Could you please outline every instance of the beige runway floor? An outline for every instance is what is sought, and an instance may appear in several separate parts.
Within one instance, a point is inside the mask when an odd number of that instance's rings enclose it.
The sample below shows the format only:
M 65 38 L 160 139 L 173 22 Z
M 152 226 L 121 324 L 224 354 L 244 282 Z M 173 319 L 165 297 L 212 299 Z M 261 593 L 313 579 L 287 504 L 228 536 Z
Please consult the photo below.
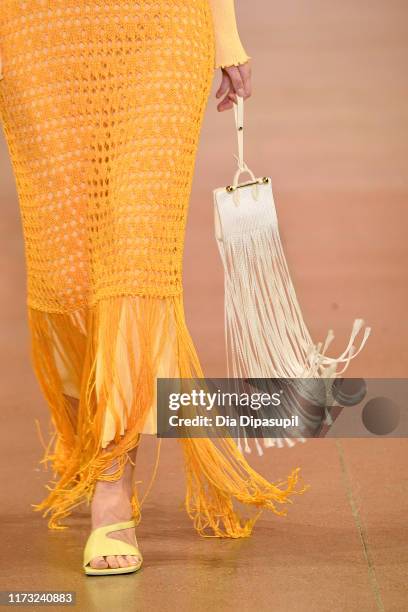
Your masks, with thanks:
M 408 443 L 406 439 L 344 439 L 310 440 L 291 449 L 268 450 L 263 458 L 254 457 L 254 466 L 272 480 L 279 480 L 298 464 L 311 489 L 295 500 L 286 519 L 264 513 L 251 539 L 236 541 L 198 538 L 182 507 L 184 488 L 181 455 L 176 443 L 164 441 L 158 477 L 144 507 L 138 537 L 146 562 L 138 575 L 86 579 L 81 570 L 82 548 L 89 530 L 89 509 L 81 508 L 69 519 L 70 530 L 52 533 L 30 504 L 40 501 L 50 475 L 37 464 L 42 452 L 33 419 L 38 418 L 45 432 L 49 416 L 30 366 L 25 301 L 24 251 L 15 189 L 3 139 L 0 144 L 1 229 L 0 234 L 0 364 L 1 370 L 0 409 L 0 590 L 75 590 L 78 610 L 243 611 L 402 612 L 408 609 L 408 484 L 407 469 Z M 407 38 L 408 6 L 404 0 L 360 2 L 304 0 L 282 3 L 261 0 L 237 3 L 243 41 L 253 57 L 254 96 L 246 104 L 246 161 L 257 175 L 271 174 L 285 249 L 305 318 L 315 340 L 323 340 L 330 326 L 336 333 L 332 354 L 342 351 L 355 317 L 363 317 L 374 329 L 366 347 L 347 372 L 349 376 L 380 377 L 407 377 L 408 360 L 408 240 L 408 179 Z M 185 253 L 185 303 L 187 318 L 206 373 L 212 376 L 225 374 L 223 347 L 222 273 L 213 233 L 211 189 L 230 183 L 235 167 L 235 138 L 232 114 L 217 114 L 212 95 L 205 118 L 193 187 Z M 141 480 L 150 480 L 155 441 L 146 437 L 137 465 Z

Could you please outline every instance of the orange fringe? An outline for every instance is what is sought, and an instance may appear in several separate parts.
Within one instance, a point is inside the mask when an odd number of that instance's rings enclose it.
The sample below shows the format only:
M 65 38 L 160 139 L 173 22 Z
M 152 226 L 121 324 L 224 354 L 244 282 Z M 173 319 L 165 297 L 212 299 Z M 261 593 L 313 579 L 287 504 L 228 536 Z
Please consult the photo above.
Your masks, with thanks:
M 175 325 L 175 354 L 179 378 L 204 377 L 194 346 L 185 324 L 182 294 L 164 298 L 123 296 L 103 299 L 93 306 L 71 314 L 47 313 L 28 307 L 33 367 L 50 409 L 53 431 L 40 463 L 51 463 L 53 471 L 60 478 L 45 487 L 50 491 L 41 503 L 33 505 L 34 510 L 43 512 L 44 517 L 49 515 L 48 526 L 52 529 L 68 528 L 61 522 L 77 506 L 91 501 L 97 479 L 113 481 L 121 477 L 130 451 L 138 445 L 145 420 L 152 406 L 158 366 L 171 331 L 171 324 Z M 268 509 L 279 515 L 285 515 L 287 511 L 278 509 L 277 504 L 293 503 L 289 496 L 303 493 L 308 487 L 297 488 L 300 467 L 295 468 L 284 482 L 272 484 L 250 467 L 232 439 L 213 440 L 188 438 L 180 440 L 184 453 L 186 477 L 186 510 L 199 534 L 204 536 L 237 538 L 249 536 L 263 508 Z M 120 367 L 115 353 L 121 332 L 119 323 L 125 307 L 126 329 L 131 330 L 130 312 L 135 315 L 137 346 L 135 351 L 135 336 L 124 338 L 132 388 L 131 401 L 127 399 Z M 79 403 L 77 415 L 64 394 L 63 384 L 55 358 L 56 352 L 79 391 Z M 109 409 L 115 421 L 114 447 L 109 450 L 102 448 L 104 415 Z M 120 435 L 121 419 L 112 402 L 117 393 L 125 409 L 127 425 L 124 435 Z M 257 509 L 251 518 L 241 519 L 233 506 L 234 500 Z M 139 522 L 141 509 L 135 485 L 132 498 L 133 517 Z M 97 395 L 96 366 L 102 370 L 101 385 Z M 117 460 L 117 469 L 109 475 L 104 472 Z M 152 482 L 157 471 L 156 462 Z

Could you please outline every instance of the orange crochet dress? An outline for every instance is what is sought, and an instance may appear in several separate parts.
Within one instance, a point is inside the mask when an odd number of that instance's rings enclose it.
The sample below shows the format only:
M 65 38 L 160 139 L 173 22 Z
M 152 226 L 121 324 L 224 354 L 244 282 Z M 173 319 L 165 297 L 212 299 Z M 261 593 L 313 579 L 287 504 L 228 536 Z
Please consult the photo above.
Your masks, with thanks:
M 119 479 L 130 451 L 139 442 L 141 432 L 155 433 L 156 378 L 204 376 L 184 319 L 182 285 L 182 261 L 186 218 L 200 129 L 213 77 L 214 68 L 248 61 L 236 29 L 233 0 L 28 0 L 21 2 L 2 0 L 0 10 L 0 44 L 3 77 L 0 81 L 0 113 L 16 179 L 24 234 L 27 269 L 27 302 L 34 370 L 50 409 L 52 430 L 43 460 L 51 463 L 56 479 L 44 500 L 34 508 L 49 515 L 49 528 L 65 528 L 61 521 L 80 503 L 91 500 L 96 478 Z M 256 516 L 242 521 L 234 510 L 233 499 L 282 514 L 277 505 L 297 491 L 298 468 L 279 486 L 269 483 L 250 467 L 232 440 L 185 439 L 180 441 L 184 452 L 187 481 L 186 507 L 199 533 L 233 537 L 249 535 Z M 107 477 L 105 468 L 117 458 L 117 471 Z M 139 512 L 136 489 L 132 500 L 135 517 Z

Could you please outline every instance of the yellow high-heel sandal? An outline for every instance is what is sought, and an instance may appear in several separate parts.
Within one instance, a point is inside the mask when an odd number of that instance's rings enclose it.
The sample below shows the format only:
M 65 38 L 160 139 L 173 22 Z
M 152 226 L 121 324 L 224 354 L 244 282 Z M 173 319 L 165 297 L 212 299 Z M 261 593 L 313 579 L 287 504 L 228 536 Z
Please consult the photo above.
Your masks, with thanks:
M 83 566 L 84 570 L 87 575 L 97 575 L 118 574 L 134 572 L 140 569 L 143 559 L 138 547 L 115 538 L 108 537 L 108 533 L 132 527 L 135 527 L 135 522 L 132 518 L 131 520 L 111 524 L 94 529 L 89 536 L 85 546 L 83 560 Z M 113 555 L 134 555 L 140 557 L 140 563 L 124 567 L 112 568 L 92 568 L 89 564 L 93 558 L 103 556 L 110 556 Z

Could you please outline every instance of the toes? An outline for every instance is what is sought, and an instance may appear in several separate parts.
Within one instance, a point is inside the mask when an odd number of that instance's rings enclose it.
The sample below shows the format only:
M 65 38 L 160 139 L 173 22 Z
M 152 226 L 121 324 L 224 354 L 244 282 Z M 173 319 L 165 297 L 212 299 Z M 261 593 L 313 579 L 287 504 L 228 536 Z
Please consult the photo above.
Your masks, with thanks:
M 126 558 L 127 562 L 131 565 L 138 565 L 140 562 L 140 560 L 138 556 L 131 555 L 127 555 Z
M 112 555 L 114 556 L 100 557 L 96 557 L 90 561 L 90 566 L 95 569 L 104 569 L 109 567 L 112 568 L 127 567 L 130 565 L 139 565 L 139 559 L 137 556 L 129 555 L 125 556 L 117 555 L 118 556 Z
M 117 559 L 120 567 L 128 567 L 129 565 L 128 561 L 127 560 L 126 556 L 118 556 Z
M 95 558 L 91 560 L 90 565 L 92 568 L 97 569 L 103 569 L 108 567 L 108 563 L 105 561 L 104 557 L 100 556 L 101 557 L 95 557 Z
M 119 564 L 116 556 L 108 556 L 107 555 L 106 560 L 110 568 L 118 568 L 119 566 Z

